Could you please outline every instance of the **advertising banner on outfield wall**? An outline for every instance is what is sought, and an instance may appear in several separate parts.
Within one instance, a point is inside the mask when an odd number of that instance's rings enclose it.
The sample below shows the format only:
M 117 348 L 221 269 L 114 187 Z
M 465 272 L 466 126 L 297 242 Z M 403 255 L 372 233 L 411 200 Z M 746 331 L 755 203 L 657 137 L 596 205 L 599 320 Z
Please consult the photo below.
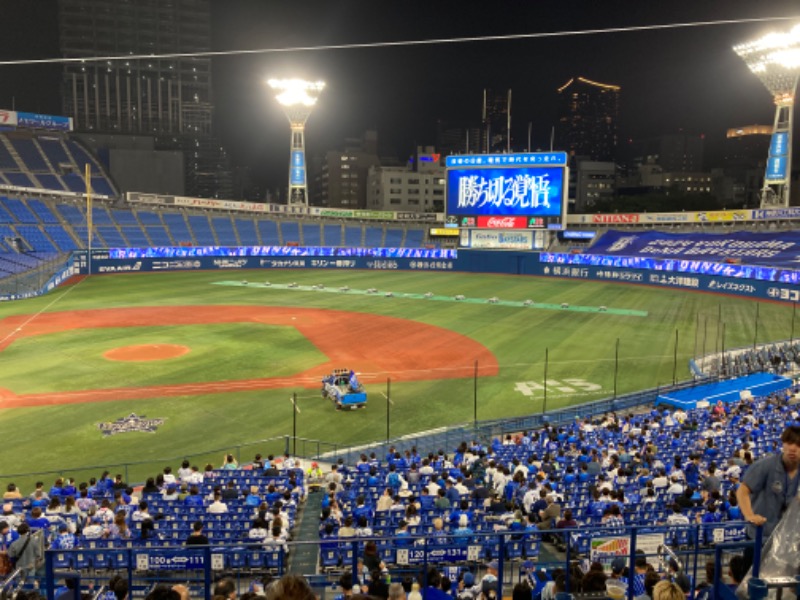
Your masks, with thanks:
M 707 260 L 719 263 L 733 262 L 753 265 L 778 266 L 795 269 L 800 268 L 800 232 L 792 231 L 759 232 L 739 231 L 731 231 L 727 233 L 695 233 L 673 234 L 650 230 L 633 231 L 629 230 L 609 230 L 600 237 L 587 252 L 592 254 L 635 257 L 643 257 L 676 258 L 690 260 Z
M 484 230 L 474 229 L 468 231 L 468 240 L 467 247 L 479 249 L 503 249 L 532 250 L 534 247 L 534 237 L 532 231 L 522 230 L 502 231 L 504 230 Z M 462 246 L 464 237 L 462 232 Z
M 712 292 L 757 298 L 773 299 L 788 302 L 800 302 L 800 290 L 797 286 L 773 282 L 719 277 L 697 273 L 666 272 L 643 269 L 631 269 L 591 265 L 575 265 L 540 262 L 534 274 L 564 278 L 650 285 L 674 289 Z
M 92 253 L 92 273 L 123 273 L 192 270 L 214 270 L 229 273 L 246 269 L 316 269 L 409 270 L 511 273 L 596 281 L 639 284 L 691 291 L 711 292 L 800 304 L 800 271 L 671 259 L 642 258 L 525 252 L 502 252 L 474 250 L 416 250 L 427 253 L 419 256 L 374 252 L 381 249 L 349 249 L 358 251 L 348 256 L 336 256 L 337 248 L 327 248 L 328 254 L 291 254 L 299 248 L 284 248 L 284 253 L 249 255 L 224 254 L 187 256 L 126 256 L 117 251 Z M 76 252 L 73 256 L 72 270 L 61 277 L 89 272 L 87 252 Z
M 620 267 L 665 272 L 712 275 L 740 279 L 752 279 L 762 281 L 778 282 L 793 285 L 800 285 L 800 270 L 716 262 L 712 260 L 693 260 L 666 258 L 620 256 L 585 254 L 540 253 L 539 262 L 563 264 L 574 266 Z
M 321 269 L 350 270 L 354 269 L 367 270 L 396 270 L 455 271 L 457 262 L 454 258 L 446 259 L 397 257 L 391 258 L 360 256 L 347 257 L 325 256 L 284 256 L 269 256 L 225 257 L 206 256 L 193 258 L 157 258 L 92 260 L 92 272 L 98 274 L 200 270 L 237 271 L 259 269 L 303 269 L 308 268 Z

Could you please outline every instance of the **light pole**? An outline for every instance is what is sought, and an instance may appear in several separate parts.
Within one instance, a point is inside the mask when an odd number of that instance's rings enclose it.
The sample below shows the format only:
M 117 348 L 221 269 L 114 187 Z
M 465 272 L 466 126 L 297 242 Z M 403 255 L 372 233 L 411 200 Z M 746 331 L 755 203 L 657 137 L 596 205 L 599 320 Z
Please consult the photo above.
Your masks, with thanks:
M 675 331 L 674 358 L 673 363 L 673 386 L 675 386 L 677 382 L 677 363 L 678 351 L 679 331 L 677 328 Z
M 386 440 L 388 444 L 390 437 L 390 407 L 393 403 L 390 396 L 391 384 L 391 380 L 387 376 L 387 384 L 385 396 L 386 400 Z
M 478 360 L 476 359 L 474 363 L 473 391 L 473 427 L 477 427 L 478 396 L 477 391 L 478 365 Z
M 544 387 L 543 394 L 543 402 L 542 413 L 543 417 L 546 413 L 547 393 L 548 368 L 549 366 L 549 347 L 546 347 L 545 352 L 544 372 L 543 387 Z
M 296 393 L 293 393 L 290 401 L 292 405 L 293 425 L 293 446 L 292 455 L 296 457 L 296 443 L 297 437 L 296 424 L 297 416 L 300 412 L 299 406 L 297 404 L 297 398 Z
M 614 376 L 613 389 L 613 398 L 616 399 L 617 395 L 617 379 L 618 375 L 619 355 L 619 347 L 620 339 L 616 337 L 615 348 Z
M 296 79 L 271 79 L 267 82 L 271 89 L 276 92 L 276 99 L 281 105 L 289 121 L 291 130 L 290 151 L 287 204 L 291 205 L 308 206 L 307 170 L 306 165 L 304 132 L 306 122 L 317 102 L 319 96 L 325 86 L 325 82 L 319 81 L 314 82 Z
M 789 207 L 792 157 L 792 138 L 795 91 L 800 77 L 800 23 L 785 33 L 770 33 L 756 40 L 738 45 L 732 48 L 745 62 L 749 68 L 761 81 L 773 96 L 773 100 L 776 107 L 773 133 L 765 172 L 764 185 L 761 191 L 761 208 L 782 207 Z

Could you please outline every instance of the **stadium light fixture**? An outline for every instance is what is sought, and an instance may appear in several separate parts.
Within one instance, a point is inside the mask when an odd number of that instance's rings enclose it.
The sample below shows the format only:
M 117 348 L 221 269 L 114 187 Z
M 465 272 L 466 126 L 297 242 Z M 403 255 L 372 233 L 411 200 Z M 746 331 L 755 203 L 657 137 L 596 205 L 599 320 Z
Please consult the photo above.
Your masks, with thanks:
M 783 33 L 773 32 L 753 41 L 734 46 L 733 50 L 744 60 L 751 72 L 757 76 L 772 95 L 776 107 L 774 125 L 761 197 L 761 208 L 780 207 L 788 207 L 790 198 L 790 178 L 792 162 L 792 139 L 794 104 L 797 85 L 800 78 L 800 24 L 796 24 L 790 31 Z
M 287 204 L 303 206 L 308 206 L 308 193 L 304 135 L 306 122 L 317 103 L 319 96 L 325 87 L 325 83 L 321 81 L 313 82 L 295 78 L 291 79 L 270 79 L 266 82 L 275 94 L 275 98 L 282 107 L 290 123 L 291 133 Z

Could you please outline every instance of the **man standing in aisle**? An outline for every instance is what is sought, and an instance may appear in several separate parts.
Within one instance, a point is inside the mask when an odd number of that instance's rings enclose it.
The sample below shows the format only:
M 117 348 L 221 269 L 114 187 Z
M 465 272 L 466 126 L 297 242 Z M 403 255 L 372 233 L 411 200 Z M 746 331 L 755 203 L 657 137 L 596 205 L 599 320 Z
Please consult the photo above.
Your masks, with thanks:
M 797 497 L 800 478 L 798 471 L 800 464 L 800 426 L 789 426 L 783 432 L 781 438 L 782 445 L 780 453 L 766 456 L 760 459 L 748 468 L 737 491 L 736 496 L 744 518 L 749 524 L 747 528 L 748 537 L 753 538 L 755 534 L 755 526 L 764 525 L 764 541 L 770 536 L 793 499 Z

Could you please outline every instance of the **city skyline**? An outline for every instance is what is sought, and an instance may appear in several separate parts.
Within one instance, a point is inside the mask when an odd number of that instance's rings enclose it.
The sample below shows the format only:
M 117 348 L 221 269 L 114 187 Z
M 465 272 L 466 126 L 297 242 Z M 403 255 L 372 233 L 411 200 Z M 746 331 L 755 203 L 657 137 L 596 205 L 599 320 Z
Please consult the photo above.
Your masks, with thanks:
M 643 7 L 631 1 L 607 7 L 580 0 L 567 7 L 550 1 L 527 5 L 492 6 L 470 2 L 407 3 L 376 6 L 354 2 L 241 2 L 212 2 L 212 51 L 243 51 L 267 48 L 291 48 L 567 32 L 583 32 L 549 37 L 280 52 L 214 57 L 214 127 L 235 165 L 249 167 L 272 189 L 283 186 L 287 167 L 285 118 L 264 82 L 269 78 L 290 75 L 325 80 L 328 88 L 307 125 L 308 156 L 319 155 L 368 130 L 377 130 L 382 151 L 404 160 L 416 146 L 434 144 L 437 119 L 458 124 L 479 124 L 483 89 L 513 90 L 512 147 L 527 148 L 527 131 L 530 126 L 533 149 L 547 149 L 556 118 L 557 89 L 576 75 L 621 87 L 619 141 L 679 131 L 720 138 L 729 127 L 771 123 L 773 108 L 771 97 L 732 50 L 732 46 L 772 30 L 788 30 L 795 21 L 751 22 L 588 34 L 589 30 L 633 28 L 683 23 L 794 17 L 800 12 L 793 2 L 779 1 L 757 5 L 747 2 L 672 3 L 667 7 Z M 12 14 L 11 35 L 0 44 L 1 59 L 51 58 L 57 55 L 56 1 L 44 0 L 35 8 L 52 7 L 52 11 L 21 6 Z M 60 99 L 41 96 L 44 89 L 58 90 L 59 65 L 27 67 L 0 67 L 0 107 L 41 112 L 59 112 Z

